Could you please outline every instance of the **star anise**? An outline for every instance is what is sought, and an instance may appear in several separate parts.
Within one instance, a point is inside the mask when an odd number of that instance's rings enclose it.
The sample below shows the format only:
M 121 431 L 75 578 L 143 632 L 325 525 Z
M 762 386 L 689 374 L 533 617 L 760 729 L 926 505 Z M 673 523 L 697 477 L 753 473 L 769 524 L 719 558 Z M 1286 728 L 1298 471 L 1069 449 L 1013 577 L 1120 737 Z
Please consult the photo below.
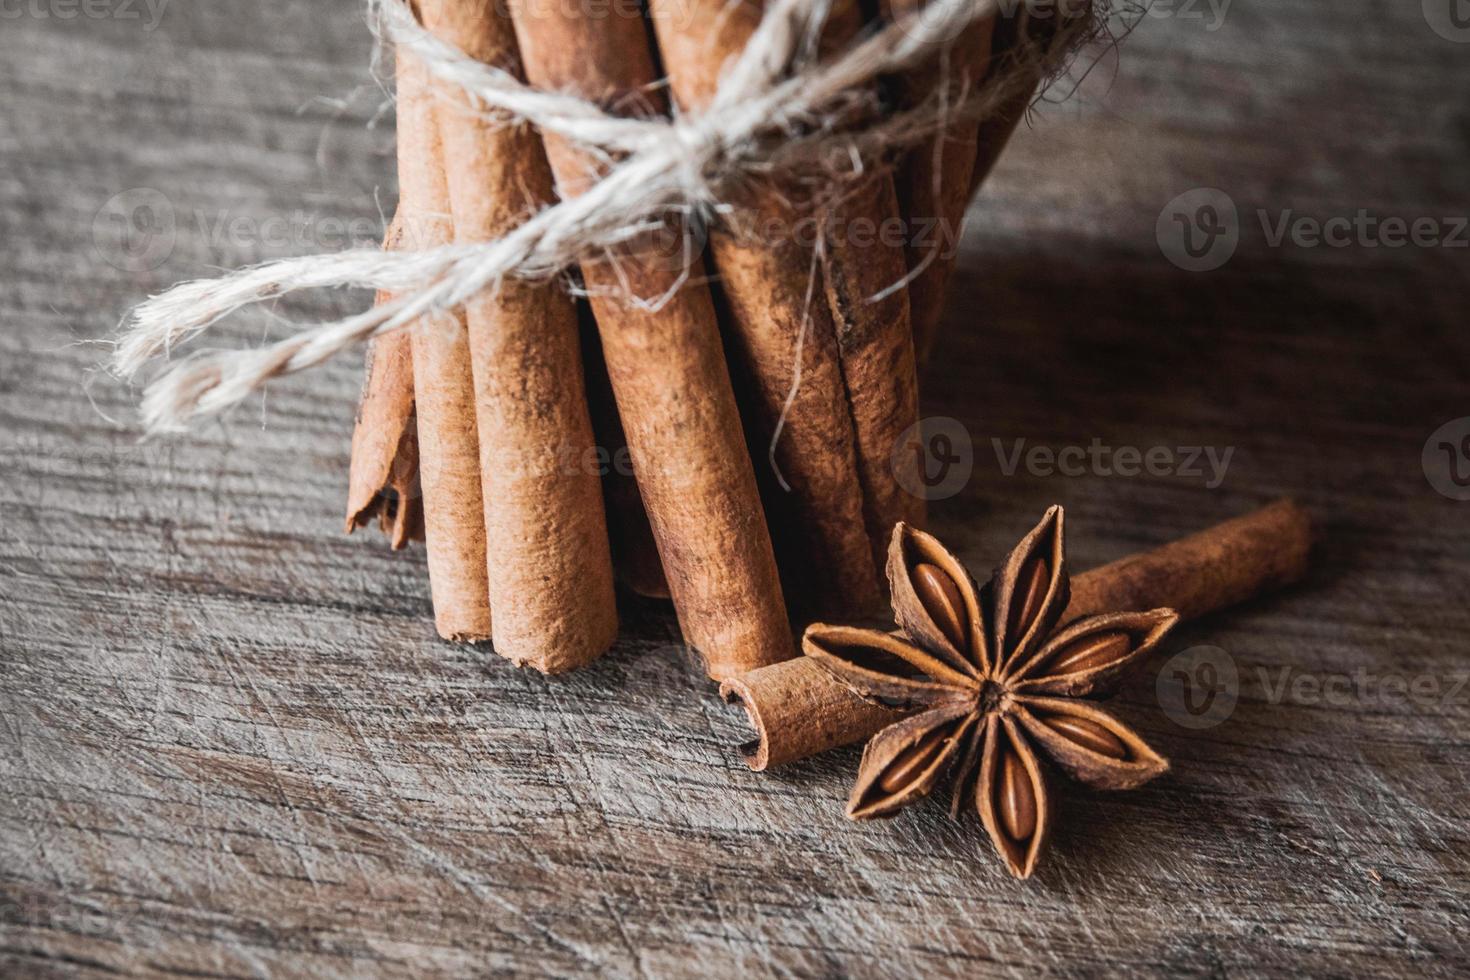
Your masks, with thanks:
M 1057 628 L 1071 594 L 1064 560 L 1064 514 L 1054 506 L 1010 554 L 982 591 L 955 557 L 931 536 L 901 523 L 894 529 L 887 565 L 899 633 L 815 623 L 804 635 L 804 650 L 864 699 L 917 712 L 883 729 L 867 744 L 846 813 L 853 819 L 885 817 L 928 795 L 946 775 L 953 782 L 952 817 L 973 800 L 991 840 L 1014 876 L 1030 877 L 1047 841 L 1053 809 L 1037 747 L 1061 769 L 1089 786 L 1108 789 L 1134 788 L 1166 771 L 1169 763 L 1131 729 L 1084 698 L 1111 695 L 1129 667 L 1139 663 L 1175 624 L 1178 614 L 1168 609 L 1087 616 Z

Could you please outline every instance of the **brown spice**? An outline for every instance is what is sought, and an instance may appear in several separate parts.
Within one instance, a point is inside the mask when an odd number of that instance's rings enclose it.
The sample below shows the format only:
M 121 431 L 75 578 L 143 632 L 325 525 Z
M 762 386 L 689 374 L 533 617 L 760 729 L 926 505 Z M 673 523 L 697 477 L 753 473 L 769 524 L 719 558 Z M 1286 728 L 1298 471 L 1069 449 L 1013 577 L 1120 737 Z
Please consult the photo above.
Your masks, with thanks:
M 847 627 L 811 626 L 804 637 L 805 652 L 861 698 L 918 710 L 878 732 L 867 745 L 847 810 L 852 819 L 886 817 L 928 795 L 943 778 L 953 783 L 951 814 L 975 805 L 996 849 L 1016 878 L 1030 877 L 1048 838 L 1055 811 L 1040 764 L 1040 754 L 1087 785 L 1109 789 L 1134 788 L 1167 770 L 1168 763 L 1119 720 L 1083 698 L 1111 694 L 1126 672 L 1155 648 L 1179 618 L 1171 609 L 1087 616 L 1057 628 L 1070 597 L 1064 552 L 1064 515 L 1054 506 L 1009 555 L 984 593 L 935 538 L 900 524 L 893 533 L 888 566 L 900 635 Z M 969 642 L 959 647 L 947 640 L 951 592 L 958 592 L 968 621 Z M 937 569 L 952 580 L 939 604 L 924 601 L 935 593 L 927 586 L 914 588 L 915 568 Z M 1112 655 L 1071 668 L 1077 646 L 1096 651 L 1097 636 L 1123 636 L 1127 642 L 1103 647 Z
M 518 664 L 555 674 L 586 664 L 610 647 L 618 631 L 611 561 L 599 476 L 587 463 L 594 447 L 583 376 L 576 306 L 557 286 L 510 280 L 477 296 L 466 307 L 483 502 L 488 582 L 495 651 Z M 437 113 L 457 242 L 489 242 L 509 232 L 528 215 L 554 202 L 551 175 L 540 141 L 533 131 L 464 104 L 459 94 L 440 85 Z M 424 27 L 482 63 L 515 66 L 516 42 L 509 18 L 497 10 L 495 0 L 419 0 Z
M 699 263 L 687 269 L 676 253 L 686 234 L 682 225 L 672 221 L 664 234 L 677 246 L 674 259 L 648 254 L 649 241 L 582 263 L 607 367 L 637 477 L 684 637 L 703 655 L 709 676 L 720 679 L 791 657 L 795 652 L 771 545 L 725 359 L 712 300 Z M 651 89 L 658 76 L 643 21 L 621 15 L 591 20 L 568 9 L 513 3 L 512 11 L 528 78 L 537 87 L 571 91 L 624 110 L 661 110 Z M 579 194 L 599 175 L 600 162 L 563 140 L 548 135 L 546 147 L 563 197 Z M 667 295 L 687 270 L 690 279 L 655 312 L 635 302 Z
M 1305 511 L 1290 499 L 1281 501 L 1150 551 L 1135 555 L 1080 575 L 1071 584 L 1071 599 L 1064 618 L 1076 618 L 1115 609 L 1173 608 L 1187 621 L 1298 581 L 1305 574 L 1312 541 L 1311 523 Z M 741 747 L 748 766 L 758 771 L 866 739 L 895 720 L 895 710 L 860 699 L 811 660 L 804 658 L 735 677 L 721 686 L 723 697 L 743 705 L 759 738 Z M 949 642 L 936 624 L 932 633 L 921 633 L 926 644 Z M 965 571 L 957 564 L 941 569 L 956 578 Z
M 895 452 L 904 434 L 919 422 L 917 374 L 908 285 L 908 263 L 904 246 L 882 231 L 904 225 L 892 174 L 875 166 L 869 175 L 842 193 L 831 205 L 824 227 L 823 279 L 836 330 L 844 386 L 853 421 L 859 475 L 863 492 L 863 513 L 876 568 L 883 569 L 892 528 L 898 522 L 922 527 L 926 520 L 927 500 L 907 489 L 918 486 L 918 456 Z M 852 42 L 864 22 L 858 0 L 835 0 L 821 41 L 825 49 L 838 49 Z M 859 232 L 866 221 L 881 232 L 874 237 Z
M 919 486 L 918 455 L 895 451 L 905 433 L 919 422 L 917 375 L 907 288 L 892 289 L 908 275 L 904 250 L 883 234 L 870 242 L 854 234 L 859 219 L 867 218 L 879 229 L 890 227 L 899 220 L 898 202 L 891 176 L 880 172 L 833 206 L 832 229 L 825 240 L 824 281 L 835 327 L 848 406 L 852 416 L 865 523 L 876 566 L 881 568 L 888 535 L 896 522 L 922 526 L 926 520 L 927 500 L 909 489 Z
M 973 174 L 979 145 L 975 124 L 957 122 L 903 156 L 896 181 L 902 210 L 909 223 L 907 256 L 911 270 L 921 269 L 910 285 L 911 317 L 916 351 L 922 361 L 931 347 L 942 317 L 949 281 L 957 261 L 959 237 L 974 187 Z M 973 91 L 987 76 L 995 17 L 973 22 L 936 63 L 895 80 L 900 104 L 912 107 L 941 89 L 958 98 Z M 921 10 L 927 0 L 882 0 L 884 16 L 891 19 Z
M 598 458 L 606 460 L 602 483 L 615 574 L 619 583 L 635 594 L 650 598 L 668 600 L 671 596 L 646 508 L 629 463 L 631 456 L 625 432 L 612 390 L 597 330 L 590 311 L 583 304 L 583 360 L 587 377 L 588 397 L 595 437 L 606 453 Z
M 852 396 L 844 377 L 844 357 L 823 274 L 812 249 L 797 239 L 797 230 L 808 226 L 812 217 L 801 204 L 802 190 L 765 184 L 745 188 L 732 203 L 740 219 L 737 227 L 716 226 L 710 230 L 710 250 L 723 304 L 722 313 L 737 371 L 751 400 L 752 444 L 762 454 L 777 435 L 773 458 L 786 485 L 767 495 L 767 510 L 776 528 L 785 581 L 801 585 L 793 594 L 806 611 L 830 615 L 867 613 L 880 604 L 884 586 L 866 529 L 859 435 L 855 425 Z M 723 69 L 742 51 L 758 25 L 764 5 L 756 0 L 650 0 L 649 9 L 674 96 L 683 110 L 706 108 L 713 97 Z M 870 338 L 854 329 L 849 344 L 858 353 L 871 347 Z
M 971 25 L 948 54 L 949 84 L 960 91 L 967 84 L 990 90 L 1001 101 L 977 126 L 957 124 L 943 134 L 937 147 L 923 146 L 906 156 L 899 183 L 906 213 L 911 218 L 933 215 L 941 222 L 935 248 L 910 248 L 910 263 L 932 260 L 911 286 L 916 355 L 921 364 L 928 360 L 939 332 L 949 280 L 955 263 L 964 213 L 1030 109 L 1046 71 L 1052 69 L 1061 50 L 1055 42 L 1070 35 L 1060 29 L 1064 18 L 1090 17 L 1091 5 L 1059 7 L 1051 16 L 1033 17 L 1026 7 Z M 900 84 L 900 98 L 911 101 L 945 82 L 937 65 Z M 894 11 L 922 6 L 925 0 L 885 0 Z
M 419 490 L 419 467 L 412 364 L 411 330 L 403 329 L 374 339 L 369 345 L 366 357 L 366 375 L 355 423 L 350 460 L 346 530 L 348 534 L 376 519 L 394 551 L 402 548 L 411 540 L 424 540 L 422 503 Z M 391 250 L 401 247 L 402 225 L 396 214 L 385 236 L 384 249 Z M 380 305 L 390 302 L 393 297 L 380 293 L 375 301 Z
M 426 545 L 436 627 L 442 638 L 459 641 L 490 640 L 491 624 L 478 438 L 468 333 L 464 318 L 458 313 L 423 319 L 410 328 Z M 406 242 L 417 249 L 451 243 L 453 234 L 442 147 L 426 68 L 406 51 L 398 51 L 398 153 L 400 204 Z
M 1056 40 L 1067 35 L 1060 30 L 1062 18 L 1091 16 L 1091 4 L 1079 8 L 1069 4 L 1058 8 L 1055 16 L 1033 17 L 1025 6 L 995 22 L 991 43 L 991 54 L 985 84 L 996 85 L 1003 79 L 1008 90 L 999 108 L 980 122 L 976 139 L 976 156 L 971 173 L 969 192 L 970 198 L 989 175 L 1021 121 L 1025 118 L 1036 96 L 1036 92 L 1055 54 Z M 930 347 L 922 346 L 921 352 L 926 355 Z

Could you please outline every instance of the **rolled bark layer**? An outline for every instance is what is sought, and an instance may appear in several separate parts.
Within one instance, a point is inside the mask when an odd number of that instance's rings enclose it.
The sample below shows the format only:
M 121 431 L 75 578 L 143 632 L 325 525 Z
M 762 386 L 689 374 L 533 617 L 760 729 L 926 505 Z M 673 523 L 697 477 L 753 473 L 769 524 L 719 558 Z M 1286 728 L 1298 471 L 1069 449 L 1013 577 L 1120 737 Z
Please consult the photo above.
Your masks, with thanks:
M 989 175 L 1018 126 L 1028 112 L 1050 62 L 1047 50 L 1059 36 L 1063 9 L 1072 17 L 1091 16 L 1091 8 L 1090 4 L 1079 10 L 1073 10 L 1070 5 L 1059 7 L 1055 15 L 1047 17 L 1031 17 L 1025 5 L 995 22 L 991 43 L 991 56 L 984 84 L 988 86 L 1005 85 L 1000 106 L 981 121 L 976 139 L 976 157 L 972 169 L 969 192 L 971 197 Z
M 915 349 L 921 359 L 927 355 L 941 321 L 949 281 L 957 260 L 960 233 L 973 190 L 973 177 L 979 143 L 974 122 L 956 122 L 929 141 L 904 154 L 896 180 L 902 211 L 908 221 L 907 250 L 909 265 L 915 276 L 909 290 Z M 942 91 L 957 99 L 979 88 L 987 73 L 995 22 L 993 17 L 972 23 L 954 42 L 938 63 L 894 80 L 900 104 L 911 107 Z M 922 8 L 927 0 L 882 0 L 883 13 L 890 19 L 910 15 Z
M 512 280 L 477 296 L 465 306 L 483 496 L 488 584 L 495 651 L 516 663 L 554 674 L 586 664 L 610 647 L 618 631 L 611 560 L 582 367 L 576 307 L 564 289 Z M 494 241 L 555 199 L 545 154 L 536 132 L 463 103 L 458 93 L 440 86 L 437 113 L 457 242 Z M 492 0 L 419 0 L 424 27 L 483 63 L 515 66 L 517 45 L 511 23 Z
M 872 221 L 878 230 L 900 224 L 898 203 L 891 176 L 879 173 L 837 205 L 833 230 L 827 238 L 823 268 L 828 301 L 833 313 L 847 399 L 853 421 L 865 525 L 875 565 L 882 569 L 892 528 L 900 521 L 921 529 L 926 523 L 926 499 L 912 491 L 920 486 L 917 455 L 898 451 L 901 438 L 919 421 L 915 355 L 907 289 L 893 289 L 908 273 L 903 247 L 881 234 L 872 239 L 855 234 L 859 219 Z
M 589 308 L 583 317 L 583 355 L 594 434 L 603 452 L 598 454 L 603 466 L 603 491 L 616 580 L 629 591 L 648 598 L 668 600 L 671 595 L 645 506 L 631 467 L 631 453 L 608 375 L 600 340 Z
M 850 187 L 844 187 L 825 213 L 822 266 L 825 289 L 834 324 L 848 405 L 853 422 L 865 525 L 875 566 L 883 570 L 892 529 L 899 521 L 921 529 L 926 523 L 926 500 L 910 490 L 919 488 L 917 456 L 897 450 L 902 436 L 918 423 L 918 389 L 904 237 L 891 234 L 908 224 L 901 212 L 892 174 L 881 168 L 873 168 Z M 822 38 L 824 50 L 842 50 L 858 36 L 864 19 L 857 0 L 834 0 Z
M 1313 535 L 1309 515 L 1292 500 L 1283 499 L 1256 511 L 1144 553 L 1125 558 L 1073 578 L 1065 620 L 1111 611 L 1172 608 L 1189 620 L 1299 581 L 1306 573 Z M 743 705 L 758 737 L 741 748 L 747 764 L 756 772 L 868 738 L 904 714 L 864 702 L 814 660 L 802 658 L 735 677 L 720 686 L 723 698 Z
M 436 627 L 442 638 L 458 641 L 478 641 L 492 638 L 478 436 L 468 334 L 463 317 L 455 313 L 426 318 L 410 328 L 426 545 Z M 398 147 L 401 213 L 406 243 L 419 250 L 448 243 L 453 239 L 449 199 L 434 104 L 426 69 L 405 50 L 398 51 Z
M 1168 606 L 1187 621 L 1298 582 L 1306 573 L 1314 536 L 1310 514 L 1292 499 L 1282 499 L 1253 512 L 1148 551 L 1121 559 L 1073 579 L 1067 617 L 1072 618 L 1115 610 L 1138 610 Z
M 909 489 L 919 487 L 917 456 L 897 451 L 901 436 L 918 422 L 918 395 L 907 259 L 902 231 L 908 222 L 901 208 L 892 172 L 869 162 L 852 186 L 841 187 L 830 209 L 824 231 L 824 282 L 836 329 L 846 391 L 855 429 L 859 471 L 863 488 L 865 521 L 879 575 L 886 566 L 887 549 L 894 525 L 900 521 L 921 529 L 926 523 L 927 501 Z M 859 0 L 834 0 L 821 41 L 827 55 L 844 49 L 859 37 L 865 15 Z
M 780 551 L 786 582 L 801 585 L 792 597 L 807 612 L 824 615 L 858 614 L 878 607 L 884 588 L 866 531 L 859 436 L 854 424 L 837 329 L 827 297 L 822 267 L 811 245 L 800 240 L 803 229 L 813 228 L 813 216 L 796 204 L 802 193 L 771 185 L 748 187 L 731 202 L 736 225 L 712 229 L 710 243 L 732 353 L 749 388 L 753 451 L 772 446 L 779 488 L 767 497 L 773 525 L 780 529 Z M 651 0 L 649 7 L 665 69 L 681 109 L 707 109 L 725 68 L 738 57 L 758 26 L 764 5 L 758 0 Z
M 409 330 L 401 330 L 370 341 L 366 357 L 366 375 L 355 423 L 350 459 L 346 530 L 349 534 L 375 520 L 396 551 L 412 540 L 424 540 L 422 502 L 419 489 L 419 466 L 412 361 L 412 339 Z M 402 223 L 396 215 L 385 236 L 384 249 L 391 250 L 401 247 Z M 380 305 L 391 301 L 391 297 L 380 293 L 376 301 Z
M 615 255 L 589 257 L 581 266 L 601 340 L 604 359 L 631 454 L 634 471 L 685 639 L 702 654 L 709 676 L 720 679 L 791 657 L 795 651 L 771 544 L 723 352 L 717 320 L 701 264 L 683 260 L 684 227 L 671 221 L 664 240 L 675 243 L 671 254 L 653 255 L 654 238 L 632 244 Z M 652 87 L 658 77 L 644 22 L 614 9 L 606 18 L 591 19 L 564 7 L 515 2 L 511 6 L 528 80 L 537 87 L 574 92 L 622 111 L 658 111 Z M 576 196 L 599 176 L 601 162 L 553 135 L 545 141 L 561 195 Z M 638 301 L 665 298 L 657 311 Z

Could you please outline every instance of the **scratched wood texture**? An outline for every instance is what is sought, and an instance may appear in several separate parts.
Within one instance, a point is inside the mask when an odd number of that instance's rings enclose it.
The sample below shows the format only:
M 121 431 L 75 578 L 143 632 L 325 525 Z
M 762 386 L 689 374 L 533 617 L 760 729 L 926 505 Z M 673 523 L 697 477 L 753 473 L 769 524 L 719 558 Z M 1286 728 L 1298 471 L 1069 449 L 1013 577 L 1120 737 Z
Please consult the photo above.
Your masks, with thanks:
M 850 826 L 841 815 L 856 749 L 757 776 L 738 761 L 744 719 L 712 696 L 659 604 L 626 602 L 624 640 L 592 669 L 553 681 L 433 639 L 422 552 L 391 555 L 375 537 L 339 533 L 358 363 L 335 363 L 185 437 L 138 444 L 133 393 L 98 372 L 105 337 L 129 304 L 175 280 L 263 259 L 337 248 L 343 222 L 372 228 L 392 199 L 390 115 L 371 127 L 381 101 L 358 2 L 172 3 L 149 30 L 150 8 L 116 3 L 110 16 L 63 18 L 66 3 L 8 4 L 0 35 L 0 790 L 0 974 L 36 976 L 129 973 L 203 976 L 530 973 L 872 976 L 894 973 L 1458 974 L 1470 968 L 1470 693 L 1466 693 L 1470 507 L 1433 489 L 1420 454 L 1438 425 L 1470 414 L 1467 249 L 1272 246 L 1255 213 L 1452 218 L 1470 209 L 1470 47 L 1438 36 L 1417 3 L 1237 0 L 1223 11 L 1175 5 L 1143 22 L 1067 101 L 1041 110 L 974 209 L 948 329 L 924 386 L 928 413 L 960 419 L 973 438 L 974 473 L 961 493 L 934 505 L 934 526 L 982 571 L 1054 500 L 1068 506 L 1076 567 L 1114 559 L 1291 492 L 1321 515 L 1326 539 L 1309 583 L 1183 630 L 1121 697 L 1121 711 L 1175 762 L 1172 774 L 1136 792 L 1108 795 L 1068 787 L 1051 860 L 1029 884 L 1007 878 L 974 819 L 954 826 L 931 804 L 890 823 Z M 1205 446 L 1234 451 L 1225 477 L 1007 474 L 992 440 L 1028 446 Z M 1155 222 L 1174 196 L 1201 186 L 1225 191 L 1242 214 L 1239 249 L 1219 271 L 1186 273 L 1164 259 Z M 1154 684 L 1164 658 L 1204 643 L 1222 648 L 1239 668 L 1239 705 L 1222 725 L 1195 731 L 1161 712 Z M 108 200 L 136 187 L 158 190 L 151 228 L 173 244 L 121 240 Z M 359 309 L 367 297 L 339 293 L 280 306 L 294 320 Z M 281 324 L 249 317 L 219 330 L 219 344 L 252 344 Z M 1409 698 L 1379 689 L 1391 677 L 1421 681 Z M 1309 685 L 1345 675 L 1326 700 Z

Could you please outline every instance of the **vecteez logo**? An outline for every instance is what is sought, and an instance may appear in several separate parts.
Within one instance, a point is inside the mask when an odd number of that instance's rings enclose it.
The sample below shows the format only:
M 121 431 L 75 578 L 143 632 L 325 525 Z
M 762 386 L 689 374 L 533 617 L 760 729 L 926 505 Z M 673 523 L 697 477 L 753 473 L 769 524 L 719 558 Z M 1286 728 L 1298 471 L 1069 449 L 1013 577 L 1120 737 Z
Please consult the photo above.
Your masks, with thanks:
M 1164 207 L 1156 222 L 1156 240 L 1163 255 L 1176 267 L 1192 272 L 1212 271 L 1225 265 L 1235 253 L 1240 237 L 1239 215 L 1235 203 L 1229 195 L 1217 188 L 1195 188 L 1177 196 Z
M 899 485 L 911 495 L 927 500 L 942 500 L 953 496 L 965 488 L 973 473 L 975 459 L 974 448 L 968 429 L 957 419 L 937 416 L 924 418 L 907 429 L 897 440 L 892 453 L 891 464 Z
M 0 20 L 14 20 L 23 19 L 68 21 L 85 20 L 93 21 L 104 20 L 141 22 L 144 32 L 151 32 L 157 28 L 172 0 L 0 0 Z
M 1270 249 L 1399 249 L 1409 247 L 1424 249 L 1470 249 L 1470 216 L 1449 214 L 1380 214 L 1366 208 L 1329 215 L 1302 214 L 1292 207 L 1261 208 L 1252 211 L 1260 230 L 1260 244 Z M 1218 188 L 1194 188 L 1172 199 L 1160 212 L 1155 227 L 1157 243 L 1164 256 L 1177 267 L 1192 272 L 1207 272 L 1220 268 L 1233 258 L 1245 231 L 1234 199 Z
M 1239 673 L 1235 662 L 1228 652 L 1219 647 L 1203 645 L 1189 648 L 1170 658 L 1162 667 L 1156 681 L 1156 693 L 1159 703 L 1167 717 L 1181 727 L 1197 730 L 1211 728 L 1223 723 L 1232 715 L 1238 701 L 1240 688 Z
M 131 188 L 113 196 L 95 213 L 92 229 L 94 247 L 98 256 L 109 265 L 124 272 L 137 273 L 155 271 L 171 258 L 180 239 L 204 245 L 233 261 L 322 252 L 338 252 L 345 249 L 375 247 L 384 235 L 381 221 L 375 217 L 321 215 L 299 209 L 290 212 L 242 213 L 178 210 L 165 194 L 152 188 Z M 405 228 L 405 241 L 417 241 L 414 230 Z
M 1235 454 L 1234 446 L 1180 445 L 1113 445 L 1096 436 L 1087 442 L 1057 445 L 1033 444 L 1023 437 L 1010 440 L 992 436 L 987 442 L 998 474 L 1006 479 L 1023 475 L 1036 478 L 1171 478 L 1201 481 L 1207 489 L 1216 489 L 1223 484 Z M 963 423 L 950 417 L 925 417 L 904 431 L 896 441 L 889 461 L 898 484 L 911 495 L 928 500 L 942 500 L 958 494 L 968 485 L 978 463 L 984 465 L 986 441 L 976 443 Z
M 115 195 L 95 214 L 93 224 L 93 244 L 103 261 L 117 269 L 127 272 L 145 272 L 155 270 L 164 264 L 172 254 L 177 238 L 177 217 L 171 201 L 160 191 L 150 188 L 133 188 Z
M 1422 0 L 1422 9 L 1425 20 L 1433 31 L 1440 37 L 1451 42 L 1461 44 L 1470 44 L 1470 0 Z
M 1443 496 L 1456 501 L 1470 500 L 1470 417 L 1463 417 L 1444 423 L 1424 443 L 1421 460 L 1424 473 L 1431 487 Z

